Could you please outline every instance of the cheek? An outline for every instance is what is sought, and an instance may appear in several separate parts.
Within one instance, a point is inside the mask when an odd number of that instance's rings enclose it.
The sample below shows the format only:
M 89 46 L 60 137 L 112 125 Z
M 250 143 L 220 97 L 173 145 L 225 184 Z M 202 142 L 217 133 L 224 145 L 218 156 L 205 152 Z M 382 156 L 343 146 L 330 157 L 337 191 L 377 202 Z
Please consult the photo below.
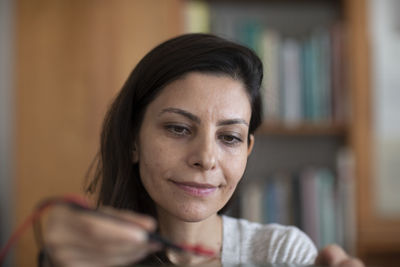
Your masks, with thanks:
M 141 155 L 141 157 L 139 160 L 139 168 L 140 178 L 145 189 L 150 196 L 153 201 L 158 202 L 159 193 L 163 192 L 165 189 L 163 185 L 163 181 L 166 174 L 165 167 L 166 162 L 161 159 L 160 154 L 161 150 L 147 150 L 147 153 Z
M 155 184 L 161 179 L 169 176 L 170 170 L 176 160 L 176 154 L 167 147 L 159 144 L 159 143 L 156 139 L 154 142 L 144 143 L 141 149 L 142 153 L 140 153 L 139 158 L 139 165 L 141 178 L 143 183 L 146 184 L 152 183 Z
M 225 176 L 229 179 L 228 184 L 228 190 L 235 189 L 235 188 L 238 182 L 239 182 L 243 175 L 246 167 L 247 161 L 247 155 L 245 156 L 242 155 L 240 156 L 231 157 L 225 165 L 225 171 L 226 175 Z

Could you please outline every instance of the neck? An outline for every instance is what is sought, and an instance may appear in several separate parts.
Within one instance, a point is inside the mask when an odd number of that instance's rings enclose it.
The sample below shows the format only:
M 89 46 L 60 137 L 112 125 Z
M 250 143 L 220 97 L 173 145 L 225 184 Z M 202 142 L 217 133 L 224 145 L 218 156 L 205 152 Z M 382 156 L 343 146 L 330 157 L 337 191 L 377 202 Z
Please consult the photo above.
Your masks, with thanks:
M 222 218 L 216 214 L 213 215 L 204 220 L 197 222 L 187 222 L 173 216 L 162 210 L 158 210 L 158 217 L 159 227 L 161 235 L 167 238 L 174 243 L 179 244 L 200 245 L 208 249 L 215 251 L 219 254 L 222 246 Z M 175 264 L 197 264 L 207 262 L 211 259 L 206 257 L 202 257 L 186 253 L 177 253 L 174 251 L 167 250 L 167 257 Z

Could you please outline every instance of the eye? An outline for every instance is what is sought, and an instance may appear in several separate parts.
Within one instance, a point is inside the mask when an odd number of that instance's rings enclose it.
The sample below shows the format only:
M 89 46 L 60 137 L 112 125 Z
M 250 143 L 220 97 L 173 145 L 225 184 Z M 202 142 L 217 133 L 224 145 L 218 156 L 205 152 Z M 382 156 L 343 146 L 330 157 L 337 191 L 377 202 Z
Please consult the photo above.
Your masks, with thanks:
M 177 136 L 183 136 L 190 135 L 191 132 L 190 131 L 187 127 L 179 125 L 166 125 L 165 128 L 171 133 Z
M 243 142 L 243 140 L 239 137 L 233 135 L 225 134 L 219 137 L 220 140 L 226 144 L 231 146 L 239 144 Z

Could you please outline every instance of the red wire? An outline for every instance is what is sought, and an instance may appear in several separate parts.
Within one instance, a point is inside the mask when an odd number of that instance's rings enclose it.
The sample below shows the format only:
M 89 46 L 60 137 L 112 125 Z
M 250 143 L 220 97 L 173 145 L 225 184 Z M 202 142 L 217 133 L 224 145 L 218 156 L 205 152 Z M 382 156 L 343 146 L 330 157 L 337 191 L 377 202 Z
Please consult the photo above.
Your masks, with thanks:
M 57 198 L 51 198 L 44 201 L 40 204 L 38 206 L 25 220 L 14 232 L 0 252 L 0 264 L 4 260 L 7 254 L 13 245 L 27 229 L 30 226 L 49 208 L 53 205 L 58 202 L 66 202 L 73 203 L 84 206 L 88 206 L 86 201 L 82 198 L 76 196 L 68 195 L 63 197 Z
M 200 245 L 191 245 L 183 244 L 185 245 L 181 245 L 181 246 L 185 251 L 194 253 L 195 254 L 203 256 L 214 257 L 216 256 L 216 253 L 212 250 L 206 248 Z
M 28 217 L 17 229 L 9 239 L 5 246 L 2 249 L 0 253 L 0 264 L 4 260 L 6 255 L 14 243 L 19 239 L 22 234 L 32 223 L 38 219 L 41 215 L 50 205 L 46 205 L 37 210 L 30 215 Z

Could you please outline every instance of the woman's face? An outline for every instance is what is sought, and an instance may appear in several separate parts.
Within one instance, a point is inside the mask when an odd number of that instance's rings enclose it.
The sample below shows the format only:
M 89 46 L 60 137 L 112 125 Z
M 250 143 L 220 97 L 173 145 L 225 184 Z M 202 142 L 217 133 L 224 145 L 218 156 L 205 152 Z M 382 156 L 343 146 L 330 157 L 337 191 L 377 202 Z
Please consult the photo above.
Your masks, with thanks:
M 253 136 L 249 145 L 247 141 L 251 112 L 249 99 L 242 82 L 233 79 L 226 75 L 217 75 L 192 72 L 166 86 L 156 98 L 147 108 L 136 144 L 136 153 L 133 161 L 139 161 L 139 168 L 142 182 L 151 197 L 155 202 L 159 211 L 165 212 L 182 220 L 191 222 L 203 220 L 219 211 L 228 202 L 244 172 L 246 164 L 253 142 Z

